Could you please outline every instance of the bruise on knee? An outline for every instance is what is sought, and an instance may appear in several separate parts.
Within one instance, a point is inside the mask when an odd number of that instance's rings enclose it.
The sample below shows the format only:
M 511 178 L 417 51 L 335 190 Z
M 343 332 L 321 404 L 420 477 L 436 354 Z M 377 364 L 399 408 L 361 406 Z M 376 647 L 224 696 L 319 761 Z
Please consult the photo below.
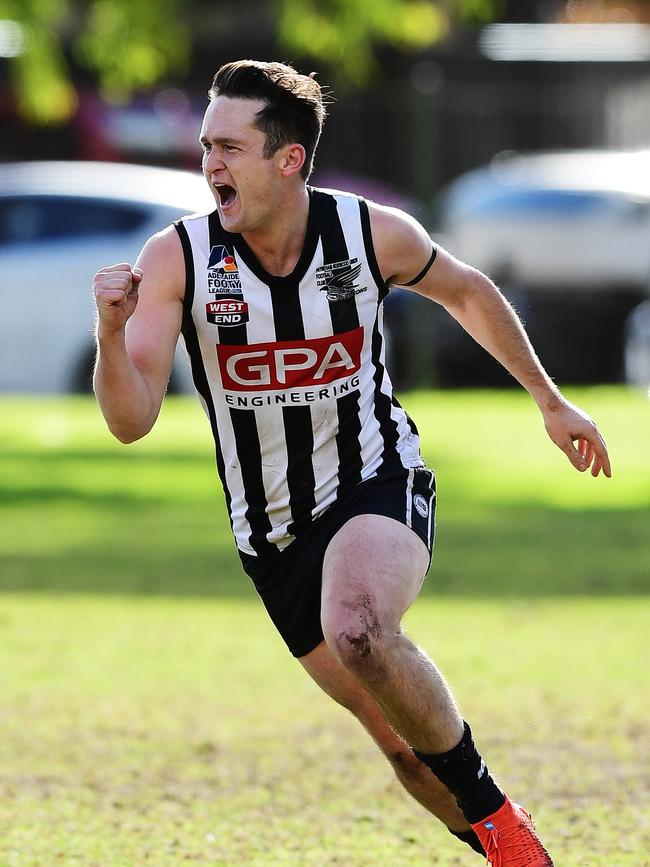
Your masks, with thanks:
M 344 607 L 358 613 L 360 628 L 349 628 L 339 633 L 338 638 L 340 646 L 352 650 L 354 655 L 364 660 L 370 655 L 372 641 L 378 642 L 382 636 L 382 628 L 374 609 L 372 597 L 365 593 L 359 595 L 350 601 L 346 601 L 342 603 Z

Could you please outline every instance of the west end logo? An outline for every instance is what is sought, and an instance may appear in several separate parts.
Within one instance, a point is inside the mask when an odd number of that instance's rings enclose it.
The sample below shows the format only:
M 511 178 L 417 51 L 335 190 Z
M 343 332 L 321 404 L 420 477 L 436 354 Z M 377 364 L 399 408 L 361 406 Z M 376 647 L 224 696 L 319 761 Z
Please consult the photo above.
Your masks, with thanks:
M 215 300 L 206 304 L 206 319 L 210 323 L 224 327 L 231 327 L 247 323 L 249 321 L 248 304 L 243 300 L 241 295 L 222 296 Z
M 346 300 L 352 298 L 358 294 L 367 291 L 367 287 L 359 287 L 355 282 L 360 276 L 362 265 L 356 257 L 338 262 L 325 264 L 316 269 L 316 283 L 319 290 L 327 293 L 327 300 L 332 302 Z
M 215 294 L 228 293 L 241 293 L 242 289 L 237 262 L 233 254 L 224 245 L 214 245 L 211 250 L 207 267 L 208 275 L 207 274 L 208 291 Z

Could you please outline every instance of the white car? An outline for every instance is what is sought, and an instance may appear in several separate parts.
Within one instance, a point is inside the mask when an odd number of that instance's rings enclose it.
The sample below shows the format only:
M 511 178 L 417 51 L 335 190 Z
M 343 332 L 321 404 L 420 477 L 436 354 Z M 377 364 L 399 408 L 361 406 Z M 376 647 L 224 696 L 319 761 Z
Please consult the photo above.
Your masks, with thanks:
M 602 291 L 621 286 L 650 294 L 650 150 L 631 152 L 595 151 L 552 152 L 528 155 L 500 154 L 491 164 L 465 174 L 449 185 L 441 203 L 441 228 L 448 250 L 497 279 L 520 288 Z
M 638 380 L 629 359 L 650 358 L 650 341 L 641 335 L 635 310 L 650 296 L 650 152 L 578 151 L 529 154 L 500 154 L 488 165 L 469 172 L 450 183 L 439 200 L 439 227 L 443 244 L 451 252 L 491 276 L 504 290 L 524 317 L 534 344 L 552 376 L 563 382 L 586 382 Z M 443 378 L 449 381 L 465 365 L 475 375 L 479 362 L 464 335 L 447 328 L 442 335 L 448 340 L 438 356 Z
M 0 391 L 46 393 L 89 390 L 94 353 L 93 333 L 95 310 L 91 286 L 97 268 L 122 261 L 133 262 L 147 237 L 185 214 L 214 208 L 214 200 L 201 174 L 167 169 L 122 164 L 83 162 L 33 162 L 0 165 L 0 294 L 2 301 L 0 317 Z M 172 376 L 178 388 L 190 389 L 189 371 L 184 359 L 176 359 Z

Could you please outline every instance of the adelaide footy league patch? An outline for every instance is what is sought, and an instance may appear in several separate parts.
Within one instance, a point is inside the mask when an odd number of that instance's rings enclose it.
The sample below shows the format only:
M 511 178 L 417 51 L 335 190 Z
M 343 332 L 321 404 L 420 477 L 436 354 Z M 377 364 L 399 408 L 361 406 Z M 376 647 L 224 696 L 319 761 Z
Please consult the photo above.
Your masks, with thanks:
M 237 263 L 233 253 L 223 245 L 214 245 L 211 250 L 207 268 L 207 277 L 208 291 L 213 294 L 231 293 L 241 293 L 242 287 Z

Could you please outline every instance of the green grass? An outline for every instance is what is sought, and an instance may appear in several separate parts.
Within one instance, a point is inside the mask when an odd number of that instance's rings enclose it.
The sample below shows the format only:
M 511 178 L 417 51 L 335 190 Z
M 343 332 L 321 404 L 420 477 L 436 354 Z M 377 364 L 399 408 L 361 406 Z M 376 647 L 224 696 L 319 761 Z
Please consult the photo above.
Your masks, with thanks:
M 324 697 L 289 657 L 237 565 L 217 481 L 206 422 L 188 401 L 170 400 L 153 435 L 126 449 L 111 440 L 89 400 L 1 400 L 0 405 L 0 817 L 0 867 L 122 867 L 194 865 L 325 865 L 386 867 L 481 864 L 402 793 L 376 749 L 351 717 Z M 648 805 L 647 664 L 650 490 L 649 407 L 641 395 L 619 389 L 597 389 L 571 394 L 597 419 L 610 446 L 615 476 L 609 480 L 580 476 L 547 441 L 533 407 L 519 394 L 410 394 L 404 401 L 423 434 L 424 452 L 438 473 L 439 545 L 423 596 L 408 615 L 407 628 L 444 669 L 489 761 L 508 789 L 532 809 L 559 867 L 636 867 L 650 864 L 648 828 L 641 818 Z
M 155 430 L 141 442 L 125 447 L 110 438 L 91 400 L 11 400 L 0 401 L 0 585 L 3 589 L 248 596 L 252 594 L 235 557 L 216 472 L 208 426 L 197 404 L 186 399 L 169 400 Z M 538 413 L 527 397 L 519 393 L 418 393 L 407 395 L 404 402 L 422 431 L 424 453 L 438 476 L 438 546 L 425 593 L 464 595 L 634 594 L 647 590 L 650 555 L 650 406 L 641 393 L 612 388 L 583 390 L 575 396 L 596 417 L 610 445 L 615 476 L 610 480 L 579 475 L 546 437 Z

